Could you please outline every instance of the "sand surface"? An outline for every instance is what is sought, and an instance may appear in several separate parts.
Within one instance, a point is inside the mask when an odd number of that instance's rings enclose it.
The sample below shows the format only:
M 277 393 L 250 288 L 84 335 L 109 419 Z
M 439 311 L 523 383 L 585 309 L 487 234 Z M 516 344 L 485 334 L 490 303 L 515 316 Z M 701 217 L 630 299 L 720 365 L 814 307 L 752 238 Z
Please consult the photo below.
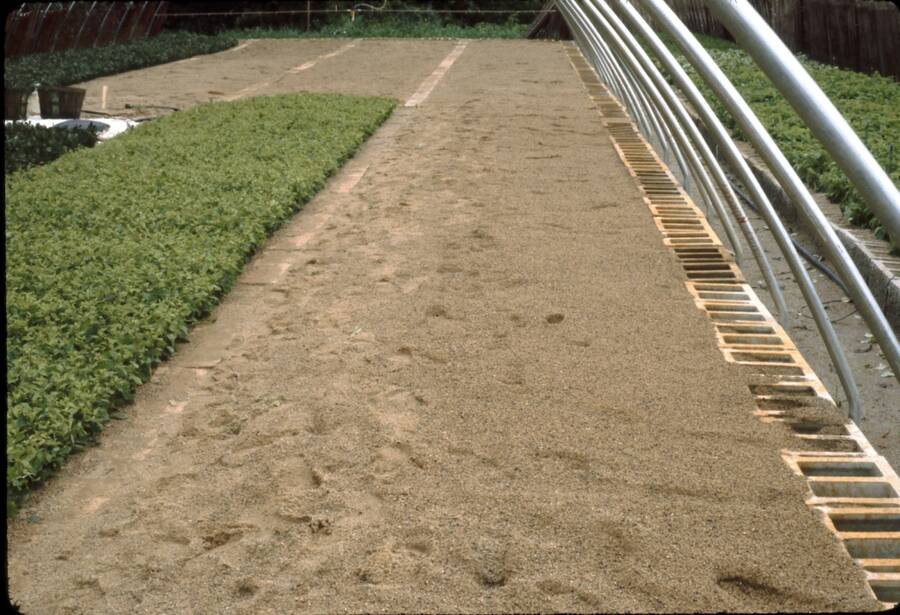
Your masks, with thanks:
M 523 41 L 472 41 L 422 106 L 399 109 L 331 183 L 260 252 L 219 308 L 156 374 L 97 446 L 76 457 L 8 527 L 11 592 L 27 613 L 183 613 L 587 611 L 868 610 L 877 608 L 859 570 L 804 503 L 805 481 L 792 475 L 778 453 L 793 444 L 784 428 L 757 421 L 744 372 L 725 363 L 710 326 L 685 289 L 682 270 L 669 253 L 559 44 Z M 354 47 L 254 92 L 327 90 L 409 97 L 455 45 L 454 41 L 359 41 Z M 215 80 L 213 57 L 177 65 L 179 78 L 159 67 L 123 76 L 156 82 L 158 105 L 181 98 L 180 85 Z M 269 61 L 259 45 L 253 67 L 296 66 L 348 42 L 280 41 Z M 242 72 L 231 93 L 255 84 Z
M 864 414 L 859 426 L 871 443 L 893 468 L 900 468 L 900 385 L 893 376 L 885 374 L 889 369 L 877 345 L 873 345 L 869 328 L 859 315 L 855 306 L 838 286 L 818 270 L 807 264 L 810 276 L 829 316 L 855 378 L 860 393 Z M 769 255 L 773 270 L 781 283 L 785 300 L 792 317 L 786 328 L 792 340 L 835 399 L 843 417 L 847 417 L 847 402 L 840 381 L 803 297 L 764 220 L 749 209 L 745 208 L 749 220 L 756 230 L 764 248 Z M 775 309 L 761 273 L 754 259 L 749 255 L 740 266 L 745 276 L 754 287 L 758 295 L 774 314 Z M 813 254 L 818 253 L 815 245 L 801 229 L 788 223 L 788 231 Z M 721 238 L 726 236 L 713 212 L 710 222 Z M 827 212 L 829 206 L 821 201 L 821 195 L 814 195 Z

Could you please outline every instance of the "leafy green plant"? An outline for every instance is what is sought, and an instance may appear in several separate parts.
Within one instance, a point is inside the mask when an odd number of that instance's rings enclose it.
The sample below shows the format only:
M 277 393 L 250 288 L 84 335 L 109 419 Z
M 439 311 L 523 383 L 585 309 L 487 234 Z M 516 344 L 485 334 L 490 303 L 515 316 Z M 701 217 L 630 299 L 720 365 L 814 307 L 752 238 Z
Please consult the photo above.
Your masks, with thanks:
M 698 38 L 752 108 L 804 182 L 812 189 L 823 193 L 840 206 L 846 219 L 851 223 L 872 229 L 879 237 L 888 238 L 897 248 L 900 238 L 887 236 L 886 230 L 867 207 L 862 198 L 824 148 L 749 56 L 733 43 L 706 36 Z M 900 167 L 895 150 L 900 142 L 900 83 L 877 74 L 869 75 L 825 65 L 799 56 L 801 63 L 843 115 L 893 180 L 900 184 Z M 670 44 L 673 52 L 679 55 L 682 64 L 707 97 L 719 118 L 739 138 L 746 139 L 723 105 L 719 103 L 674 45 Z
M 371 26 L 394 30 L 382 36 L 421 36 L 408 33 L 410 27 L 419 29 L 418 22 L 429 22 L 420 28 L 429 30 L 427 37 L 448 36 L 433 29 L 445 26 L 459 27 L 461 32 L 480 24 L 491 24 L 504 27 L 510 24 L 527 27 L 546 2 L 543 0 L 413 0 L 376 0 L 369 2 L 354 0 L 328 0 L 326 8 L 324 0 L 318 0 L 309 7 L 312 12 L 306 15 L 303 5 L 292 7 L 296 10 L 285 13 L 253 12 L 213 12 L 204 16 L 179 17 L 177 13 L 169 16 L 168 27 L 199 32 L 216 32 L 254 28 L 268 29 L 275 28 L 293 31 L 291 35 L 310 36 L 309 29 L 321 36 L 341 28 L 340 24 L 351 21 L 351 15 L 355 15 L 355 27 L 363 25 L 368 33 Z
M 257 38 L 328 38 L 351 37 L 392 38 L 521 38 L 528 29 L 527 24 L 521 24 L 511 20 L 505 23 L 478 23 L 471 26 L 443 22 L 436 18 L 374 18 L 362 13 L 354 21 L 347 17 L 333 23 L 326 24 L 315 30 L 308 31 L 294 28 L 276 29 L 257 28 L 229 31 L 231 35 L 242 39 Z
M 188 57 L 221 51 L 237 44 L 237 39 L 227 34 L 211 36 L 186 32 L 163 32 L 157 36 L 133 42 L 96 48 L 78 49 L 8 58 L 4 59 L 4 82 L 6 88 L 31 88 L 36 84 L 51 86 L 69 85 L 108 75 L 173 61 Z
M 7 502 L 58 467 L 68 455 L 92 441 L 118 405 L 131 399 L 138 384 L 147 379 L 153 366 L 174 351 L 176 341 L 186 337 L 190 324 L 207 313 L 232 284 L 248 258 L 269 234 L 308 200 L 393 110 L 393 100 L 325 94 L 303 94 L 250 99 L 234 103 L 210 103 L 145 124 L 97 148 L 65 154 L 52 163 L 6 176 L 7 394 Z
M 5 174 L 53 161 L 68 151 L 79 148 L 92 147 L 97 143 L 97 135 L 92 129 L 76 128 L 51 128 L 19 122 L 7 124 L 4 129 L 5 145 Z

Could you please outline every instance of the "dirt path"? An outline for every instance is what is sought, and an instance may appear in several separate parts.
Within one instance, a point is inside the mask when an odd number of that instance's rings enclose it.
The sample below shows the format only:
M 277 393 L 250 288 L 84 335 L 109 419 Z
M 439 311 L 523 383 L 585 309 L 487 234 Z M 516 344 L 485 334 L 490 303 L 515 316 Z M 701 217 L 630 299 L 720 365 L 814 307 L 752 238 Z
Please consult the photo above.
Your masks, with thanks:
M 100 112 L 103 86 L 107 86 L 107 107 L 104 112 L 124 117 L 164 115 L 172 111 L 160 107 L 184 108 L 203 102 L 233 100 L 239 97 L 309 90 L 326 91 L 395 97 L 405 100 L 453 48 L 456 41 L 323 39 L 301 40 L 247 40 L 235 48 L 222 52 L 89 81 L 78 85 L 87 90 L 83 108 Z
M 709 323 L 685 291 L 681 269 L 670 256 L 559 44 L 521 41 L 472 41 L 421 106 L 400 109 L 312 203 L 270 241 L 215 313 L 141 391 L 125 419 L 109 427 L 100 445 L 75 458 L 9 527 L 11 594 L 31 613 L 238 613 L 424 611 L 524 611 L 847 610 L 876 608 L 860 572 L 804 504 L 805 482 L 791 474 L 778 455 L 790 437 L 779 427 L 758 422 L 743 373 L 723 361 Z M 386 93 L 405 101 L 455 46 L 454 41 L 365 41 L 274 86 Z

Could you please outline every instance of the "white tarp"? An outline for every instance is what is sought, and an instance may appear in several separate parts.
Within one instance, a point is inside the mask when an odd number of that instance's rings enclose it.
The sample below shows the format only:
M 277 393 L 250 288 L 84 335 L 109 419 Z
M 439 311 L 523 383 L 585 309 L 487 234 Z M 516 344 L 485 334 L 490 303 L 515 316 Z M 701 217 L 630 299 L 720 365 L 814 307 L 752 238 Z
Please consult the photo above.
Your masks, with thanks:
M 6 125 L 16 121 L 48 127 L 65 128 L 94 128 L 98 133 L 98 141 L 108 140 L 138 125 L 135 121 L 123 118 L 81 119 L 45 119 L 38 116 L 31 116 L 24 120 L 5 120 Z

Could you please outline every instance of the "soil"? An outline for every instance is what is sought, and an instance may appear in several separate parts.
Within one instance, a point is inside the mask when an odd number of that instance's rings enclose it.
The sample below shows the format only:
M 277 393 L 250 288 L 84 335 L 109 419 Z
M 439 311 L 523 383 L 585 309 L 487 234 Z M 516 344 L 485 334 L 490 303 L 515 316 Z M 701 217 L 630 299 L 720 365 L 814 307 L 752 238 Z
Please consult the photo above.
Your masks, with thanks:
M 891 373 L 886 360 L 854 305 L 836 284 L 808 262 L 803 261 L 833 325 L 858 385 L 864 415 L 859 427 L 876 450 L 896 469 L 900 466 L 900 385 Z M 847 418 L 846 396 L 803 297 L 764 220 L 745 205 L 745 211 L 770 259 L 772 268 L 781 284 L 786 303 L 791 313 L 791 321 L 783 324 L 797 347 L 833 396 L 845 422 Z M 757 264 L 749 252 L 740 266 L 746 278 L 755 288 L 757 294 L 773 314 L 778 314 Z M 787 225 L 788 230 L 797 241 L 813 254 L 817 253 L 813 242 L 797 227 Z M 709 218 L 713 227 L 721 237 L 726 236 L 714 215 Z M 825 264 L 835 270 L 826 260 Z
M 287 39 L 262 39 L 242 42 L 238 47 L 220 53 L 194 57 L 176 62 L 101 78 L 77 85 L 87 90 L 84 103 L 85 117 L 91 117 L 91 110 L 123 117 L 152 117 L 172 113 L 171 107 L 182 109 L 201 103 L 230 100 L 236 96 L 275 94 L 309 90 L 406 98 L 430 74 L 455 45 L 453 40 L 426 41 L 411 39 L 390 40 L 326 39 L 293 40 Z M 107 87 L 106 109 L 101 106 L 103 86 Z
M 134 404 L 104 432 L 100 445 L 77 456 L 8 524 L 10 592 L 28 613 L 177 613 L 605 611 L 845 611 L 878 609 L 860 570 L 805 504 L 806 484 L 783 463 L 779 451 L 793 443 L 786 429 L 754 418 L 747 373 L 724 362 L 711 325 L 686 291 L 680 266 L 670 254 L 559 43 L 525 41 L 472 41 L 421 106 L 401 107 L 315 199 L 269 241 L 216 311 L 139 392 Z M 216 56 L 102 80 L 114 95 L 180 106 L 205 97 L 194 93 L 227 76 L 234 93 L 313 58 L 336 49 L 348 41 L 270 41 Z M 455 41 L 366 41 L 253 93 L 300 90 L 388 94 L 405 101 L 453 48 Z

